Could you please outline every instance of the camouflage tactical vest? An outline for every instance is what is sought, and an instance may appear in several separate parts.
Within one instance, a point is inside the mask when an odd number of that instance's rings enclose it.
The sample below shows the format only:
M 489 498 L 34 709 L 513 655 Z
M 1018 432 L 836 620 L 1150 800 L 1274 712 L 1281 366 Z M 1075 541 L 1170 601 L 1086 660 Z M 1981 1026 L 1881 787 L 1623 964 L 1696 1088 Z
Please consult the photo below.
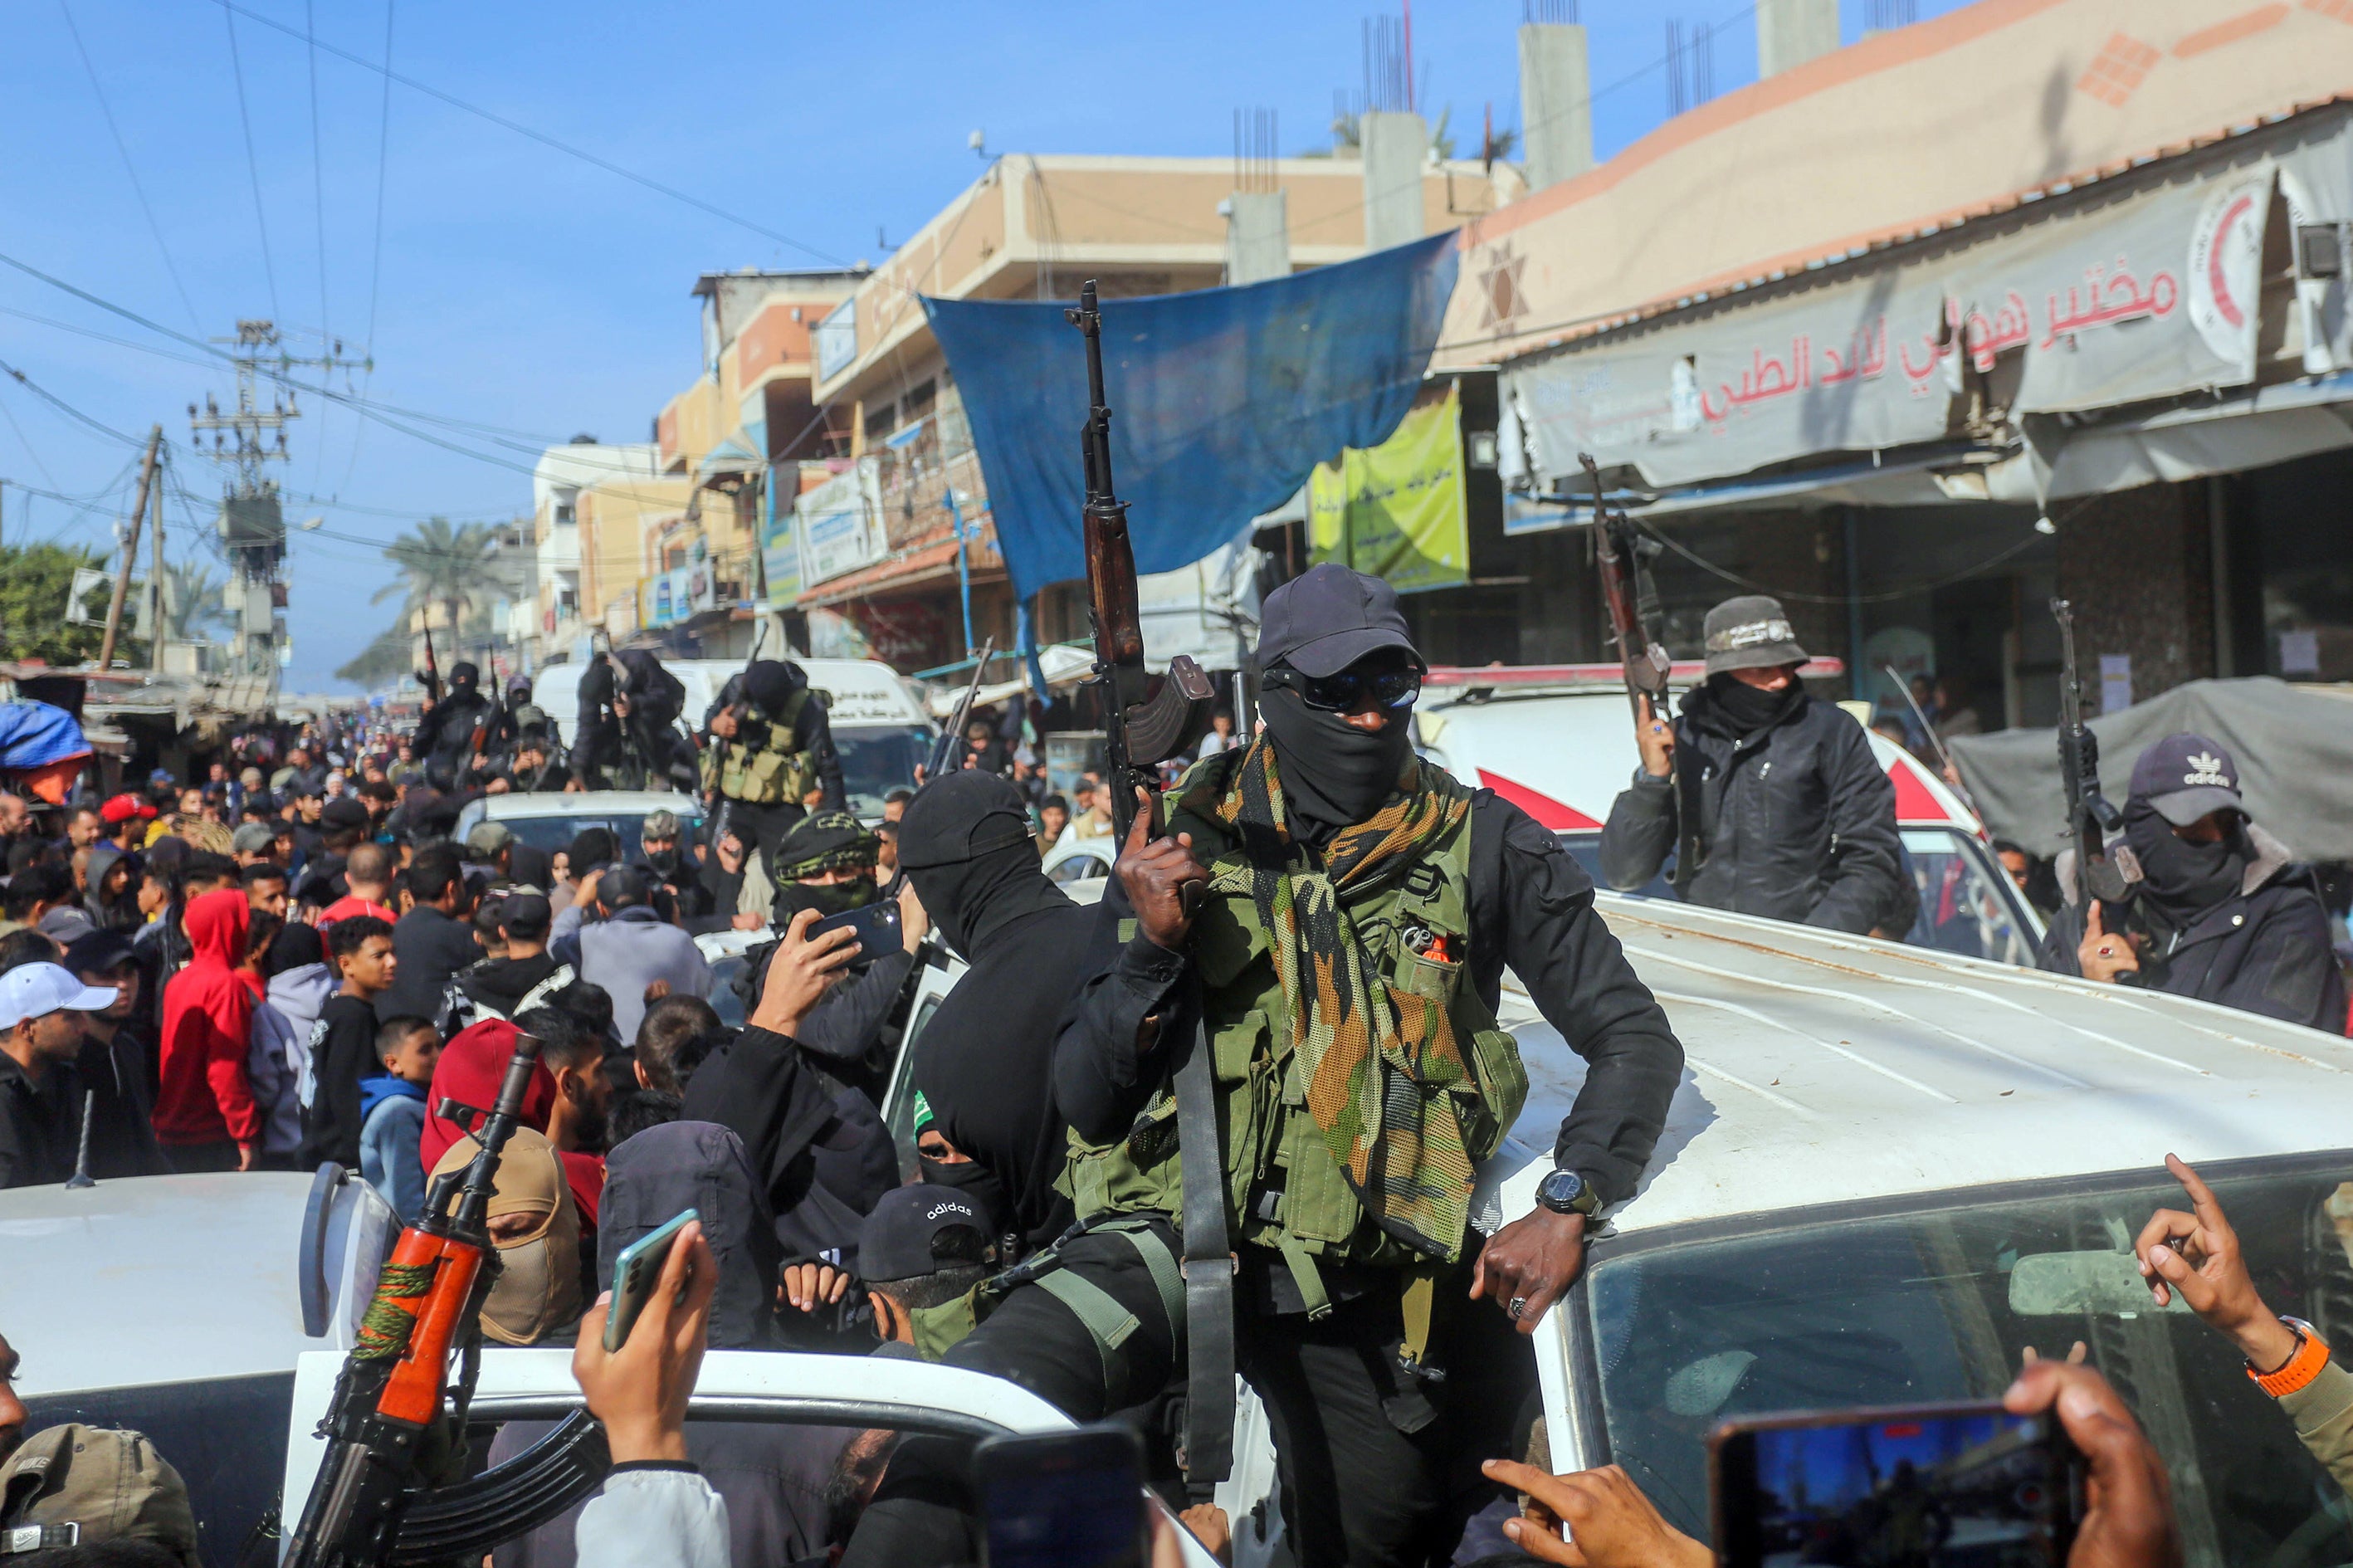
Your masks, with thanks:
M 806 685 L 794 691 L 782 714 L 769 717 L 762 741 L 756 747 L 737 739 L 721 740 L 703 753 L 702 781 L 706 790 L 715 788 L 723 797 L 750 804 L 798 804 L 818 783 L 814 758 L 806 750 L 797 748 L 795 731 L 799 715 L 812 694 Z
M 1219 1094 L 1229 1235 L 1282 1252 L 1294 1276 L 1313 1276 L 1309 1258 L 1398 1267 L 1431 1262 L 1374 1225 L 1334 1160 L 1310 1112 L 1292 1044 L 1292 1020 L 1250 888 L 1250 869 L 1238 840 L 1222 822 L 1179 812 L 1168 832 L 1187 832 L 1211 874 L 1209 896 L 1191 929 L 1190 950 L 1200 982 Z M 1425 1114 L 1451 1107 L 1474 1160 L 1493 1156 L 1524 1105 L 1528 1083 L 1514 1039 L 1501 1028 L 1468 978 L 1470 813 L 1429 849 L 1409 874 L 1344 903 L 1360 944 L 1394 988 L 1443 1001 L 1477 1085 Z M 1062 1184 L 1082 1217 L 1107 1212 L 1182 1215 L 1183 1178 L 1174 1093 L 1166 1085 L 1152 1097 L 1124 1141 L 1088 1145 L 1073 1135 Z M 1425 958 L 1404 939 L 1417 927 L 1439 937 L 1454 962 Z M 1437 788 L 1462 788 L 1431 768 Z

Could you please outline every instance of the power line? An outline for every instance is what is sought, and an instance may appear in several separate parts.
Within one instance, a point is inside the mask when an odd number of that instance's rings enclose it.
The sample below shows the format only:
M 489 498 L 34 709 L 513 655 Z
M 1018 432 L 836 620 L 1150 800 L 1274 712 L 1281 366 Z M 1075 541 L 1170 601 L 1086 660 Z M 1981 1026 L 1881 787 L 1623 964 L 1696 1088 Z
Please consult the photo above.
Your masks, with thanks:
M 313 146 L 314 218 L 317 249 L 318 281 L 322 313 L 322 332 L 332 342 L 328 298 L 326 252 L 324 232 L 322 150 L 319 114 L 315 44 L 308 51 L 311 126 Z M 306 32 L 312 28 L 312 0 L 305 0 Z
M 46 462 L 23 429 L 8 402 L 0 399 L 0 415 L 4 415 L 31 460 L 53 486 L 59 482 L 47 466 Z
M 26 373 L 0 359 L 0 370 L 60 412 L 92 429 L 134 447 L 144 448 L 145 440 L 114 429 L 79 409 L 31 381 Z
M 198 315 L 163 236 L 160 226 L 140 180 L 127 145 L 70 12 L 68 0 L 59 0 L 60 12 L 90 80 L 102 115 L 120 154 L 131 184 L 167 271 L 194 324 L 201 324 Z
M 831 267 L 848 269 L 848 262 L 793 237 L 767 228 L 730 210 L 628 168 L 610 160 L 389 69 L 389 65 L 366 59 L 228 0 L 213 0 L 230 15 L 242 16 L 301 41 L 414 90 L 668 197 L 801 252 Z
M 369 346 L 369 363 L 362 380 L 363 390 L 372 387 L 374 346 L 376 338 L 388 154 L 388 129 L 391 79 L 388 70 L 382 79 L 379 134 L 379 163 L 376 190 L 366 342 Z M 353 446 L 343 484 L 348 486 L 355 471 L 366 426 L 364 421 L 354 421 Z M 385 0 L 385 63 L 388 69 L 392 58 L 395 6 L 394 0 Z
M 227 27 L 233 73 L 245 147 L 247 153 L 266 276 L 274 315 L 280 314 L 258 168 L 258 160 L 255 150 L 235 29 L 235 7 L 230 7 L 225 17 Z

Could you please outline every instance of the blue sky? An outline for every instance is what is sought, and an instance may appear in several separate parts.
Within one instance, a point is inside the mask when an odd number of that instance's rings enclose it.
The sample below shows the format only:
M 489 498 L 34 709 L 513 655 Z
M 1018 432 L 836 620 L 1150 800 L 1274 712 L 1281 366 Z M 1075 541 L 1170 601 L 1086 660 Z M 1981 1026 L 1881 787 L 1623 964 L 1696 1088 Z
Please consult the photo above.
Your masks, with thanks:
M 375 62 L 386 58 L 384 0 L 240 0 L 234 29 L 255 156 L 248 164 L 227 11 L 218 0 L 22 0 L 6 13 L 0 105 L 15 155 L 0 165 L 0 252 L 184 334 L 225 335 L 239 316 L 269 315 L 306 331 L 295 351 L 317 352 L 321 327 L 375 355 L 371 399 L 506 432 L 439 427 L 480 461 L 308 398 L 290 436 L 289 521 L 324 513 L 321 534 L 295 535 L 290 598 L 294 688 L 315 691 L 389 619 L 367 600 L 386 576 L 372 545 L 429 513 L 472 520 L 528 511 L 530 446 L 586 431 L 608 441 L 644 440 L 653 414 L 697 369 L 692 279 L 703 270 L 870 259 L 918 227 L 979 172 L 966 135 L 981 128 L 991 151 L 1229 155 L 1235 108 L 1275 108 L 1286 154 L 1326 143 L 1334 91 L 1359 85 L 1362 23 L 1387 5 L 1196 0 L 1187 6 L 910 0 L 888 8 L 712 1 L 695 7 L 393 0 L 390 58 L 396 71 L 718 206 L 807 248 L 793 249 L 396 84 L 356 64 L 318 53 L 314 136 L 311 50 L 259 16 Z M 33 315 L 192 358 L 195 351 L 0 265 L 0 362 L 95 420 L 133 434 L 158 421 L 181 450 L 166 521 L 176 558 L 218 492 L 218 474 L 186 450 L 186 404 L 232 390 L 227 371 L 80 336 Z M 103 544 L 128 506 L 132 451 L 0 378 L 0 537 Z M 1713 27 L 1715 90 L 1754 79 L 1754 17 L 1745 0 L 1582 0 L 1593 47 L 1598 150 L 1607 157 L 1664 118 L 1664 21 Z M 1417 97 L 1430 116 L 1449 105 L 1466 152 L 1489 105 L 1498 126 L 1516 125 L 1515 0 L 1426 0 L 1413 15 Z M 1864 0 L 1844 0 L 1846 37 L 1860 33 Z M 81 506 L 30 496 L 18 484 L 89 499 Z M 1952 0 L 1916 0 L 1922 17 L 1954 8 Z

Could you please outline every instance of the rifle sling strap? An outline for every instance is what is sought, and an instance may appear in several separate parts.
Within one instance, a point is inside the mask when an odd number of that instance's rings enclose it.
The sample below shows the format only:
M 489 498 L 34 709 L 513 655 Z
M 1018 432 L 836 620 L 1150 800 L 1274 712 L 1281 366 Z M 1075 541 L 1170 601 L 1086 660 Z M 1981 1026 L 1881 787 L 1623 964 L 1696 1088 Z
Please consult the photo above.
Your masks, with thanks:
M 1707 849 L 1703 838 L 1704 779 L 1695 754 L 1678 746 L 1671 782 L 1676 797 L 1676 865 L 1668 881 L 1680 893 L 1686 893 L 1706 859 Z
M 1227 1231 L 1222 1157 L 1219 1145 L 1211 1045 L 1197 1011 L 1192 1049 L 1176 1073 L 1174 1084 L 1181 1157 L 1195 1179 L 1184 1181 L 1182 1215 L 1183 1268 L 1188 1363 L 1184 1461 L 1189 1489 L 1198 1495 L 1230 1474 L 1232 1457 L 1231 1433 L 1235 1415 L 1234 1259 Z

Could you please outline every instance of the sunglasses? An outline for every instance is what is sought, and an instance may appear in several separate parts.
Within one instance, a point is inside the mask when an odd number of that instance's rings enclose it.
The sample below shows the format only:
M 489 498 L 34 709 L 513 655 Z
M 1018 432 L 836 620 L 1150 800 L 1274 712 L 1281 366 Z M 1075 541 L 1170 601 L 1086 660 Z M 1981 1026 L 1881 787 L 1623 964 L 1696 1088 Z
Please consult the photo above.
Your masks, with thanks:
M 1295 691 L 1310 708 L 1344 713 L 1366 708 L 1396 709 L 1411 706 L 1418 697 L 1425 673 L 1418 667 L 1409 666 L 1369 673 L 1350 669 L 1329 676 L 1313 677 L 1285 667 L 1270 668 L 1261 677 L 1261 685 Z

